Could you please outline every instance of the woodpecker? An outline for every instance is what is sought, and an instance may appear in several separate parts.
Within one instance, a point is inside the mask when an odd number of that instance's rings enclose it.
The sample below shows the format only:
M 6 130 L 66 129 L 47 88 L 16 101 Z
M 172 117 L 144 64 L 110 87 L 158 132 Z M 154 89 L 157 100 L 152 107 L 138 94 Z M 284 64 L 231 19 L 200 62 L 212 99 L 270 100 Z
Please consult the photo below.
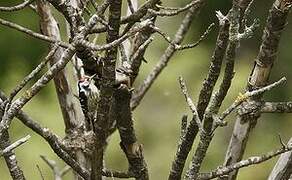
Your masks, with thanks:
M 91 76 L 85 76 L 78 81 L 78 85 L 79 99 L 84 116 L 86 121 L 84 122 L 86 123 L 85 126 L 87 130 L 92 130 L 94 127 L 94 121 L 96 120 L 96 116 L 98 105 L 98 103 L 100 99 L 100 91 L 95 85 L 94 79 L 93 78 L 95 75 Z

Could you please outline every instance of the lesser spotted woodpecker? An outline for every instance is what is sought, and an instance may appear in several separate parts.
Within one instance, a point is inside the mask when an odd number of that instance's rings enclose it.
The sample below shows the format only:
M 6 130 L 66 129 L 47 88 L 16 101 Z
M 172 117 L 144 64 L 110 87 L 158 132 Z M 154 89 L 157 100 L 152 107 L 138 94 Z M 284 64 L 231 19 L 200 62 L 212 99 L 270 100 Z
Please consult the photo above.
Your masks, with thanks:
M 78 83 L 79 99 L 83 113 L 85 117 L 86 122 L 85 126 L 87 130 L 90 130 L 94 128 L 94 122 L 96 118 L 96 114 L 98 109 L 98 103 L 100 99 L 100 91 L 95 85 L 95 83 L 93 79 L 94 76 L 88 77 L 90 76 L 86 76 L 82 78 L 78 81 Z

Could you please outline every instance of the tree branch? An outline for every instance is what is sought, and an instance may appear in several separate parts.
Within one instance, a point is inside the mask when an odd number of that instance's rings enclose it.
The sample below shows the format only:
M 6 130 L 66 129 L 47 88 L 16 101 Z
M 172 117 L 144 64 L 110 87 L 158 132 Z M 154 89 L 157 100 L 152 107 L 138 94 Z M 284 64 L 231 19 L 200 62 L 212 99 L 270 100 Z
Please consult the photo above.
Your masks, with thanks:
M 132 114 L 131 112 L 130 105 L 131 93 L 128 88 L 125 84 L 121 84 L 114 92 L 114 111 L 116 114 L 117 125 L 119 132 L 121 140 L 120 145 L 126 156 L 128 160 L 129 164 L 129 173 L 134 175 L 137 180 L 148 180 L 149 178 L 147 166 L 143 154 L 143 148 L 141 144 L 137 140 L 134 129 L 133 124 Z
M 10 124 L 12 119 L 21 108 L 39 92 L 59 71 L 63 69 L 70 60 L 74 54 L 76 49 L 72 46 L 71 46 L 67 49 L 66 49 L 62 56 L 60 60 L 51 67 L 34 85 L 24 93 L 21 97 L 14 101 L 8 111 L 3 114 L 2 120 L 0 124 L 0 134 L 9 127 Z
M 173 16 L 177 15 L 182 12 L 189 10 L 191 7 L 196 6 L 199 2 L 200 4 L 200 0 L 195 0 L 193 1 L 192 1 L 188 4 L 185 6 L 181 8 L 178 8 L 174 10 L 170 11 L 169 10 L 167 11 L 156 11 L 152 9 L 149 9 L 148 11 L 153 14 L 157 16 Z
M 246 167 L 252 165 L 258 164 L 266 161 L 274 157 L 284 153 L 292 150 L 292 148 L 291 144 L 289 144 L 285 147 L 283 147 L 275 151 L 273 151 L 261 156 L 257 156 L 251 157 L 247 159 L 237 162 L 227 166 L 218 167 L 218 168 L 214 170 L 209 173 L 205 173 L 201 174 L 200 175 L 198 179 L 212 179 L 218 177 L 222 177 L 222 176 L 232 172 L 241 168 Z
M 72 169 L 80 175 L 86 180 L 90 179 L 89 178 L 89 172 L 84 168 L 77 163 L 71 155 L 68 149 L 59 138 L 58 136 L 51 132 L 48 128 L 44 128 L 25 113 L 21 110 L 19 110 L 16 115 L 16 116 L 24 125 L 28 127 L 46 140 L 51 147 L 54 152 L 65 162 L 72 167 Z M 3 92 L 1 90 L 0 92 L 0 110 L 4 110 L 3 102 L 7 100 L 7 99 Z
M 281 154 L 281 155 L 278 160 L 271 173 L 269 176 L 268 180 L 280 180 L 289 179 L 292 173 L 292 152 L 288 152 Z M 289 144 L 291 144 L 292 142 L 292 138 L 291 138 L 288 143 Z
M 206 0 L 200 0 L 200 2 L 196 6 L 192 6 L 188 11 L 175 35 L 175 36 L 172 42 L 165 51 L 159 61 L 155 66 L 153 69 L 140 86 L 134 92 L 131 103 L 131 108 L 134 109 L 138 106 L 140 102 L 146 93 L 150 88 L 159 75 L 166 66 L 169 61 L 174 54 L 176 50 L 173 44 L 180 44 L 183 40 L 187 32 L 190 27 L 191 23 L 194 18 L 199 12 L 205 1 Z
M 228 31 L 229 27 L 229 24 L 227 20 L 224 16 L 220 16 L 216 15 L 218 16 L 220 28 L 212 58 L 210 68 L 207 79 L 204 81 L 203 86 L 200 92 L 197 108 L 199 117 L 204 117 L 199 115 L 206 110 L 203 108 L 202 110 L 203 104 L 208 103 L 212 92 L 220 73 L 222 61 L 224 56 L 227 45 L 229 35 Z M 184 165 L 192 146 L 198 131 L 198 127 L 195 122 L 194 117 L 190 122 L 185 133 L 184 138 L 180 142 L 179 146 L 178 146 L 175 158 L 173 162 L 168 180 L 177 180 L 181 179 L 181 175 L 183 171 Z M 199 110 L 199 106 L 201 107 Z
M 77 105 L 76 99 L 74 98 L 72 90 L 67 76 L 67 72 L 65 68 L 58 72 L 54 77 L 54 81 L 55 87 L 59 102 L 60 108 L 62 112 L 63 118 L 65 125 L 65 131 L 67 134 L 75 128 L 81 125 L 83 121 L 82 120 L 82 116 L 81 109 Z M 52 14 L 49 3 L 44 1 L 38 0 L 37 5 L 38 12 L 40 17 L 40 24 L 41 32 L 47 36 L 61 41 L 61 36 L 57 21 L 55 19 Z M 59 46 L 52 58 L 50 58 L 50 66 L 52 66 L 59 61 L 62 56 L 64 49 Z M 50 49 L 54 48 L 51 44 Z
M 15 149 L 28 141 L 28 138 L 29 140 L 31 136 L 29 135 L 27 135 L 27 136 L 20 139 L 10 145 L 4 149 L 0 152 L 0 157 L 6 154 L 7 153 L 11 152 Z
M 13 11 L 17 11 L 23 9 L 31 4 L 34 0 L 26 0 L 22 3 L 11 7 L 0 7 L 0 11 L 6 11 L 10 12 Z
M 255 61 L 255 64 L 249 79 L 248 89 L 252 90 L 256 88 L 264 86 L 268 81 L 269 76 L 273 63 L 277 57 L 277 53 L 280 39 L 282 33 L 287 23 L 287 19 L 288 15 L 291 5 L 291 0 L 285 1 L 280 0 L 276 0 L 271 8 L 264 32 L 262 43 L 257 57 Z M 253 105 L 246 106 L 242 106 L 242 113 L 238 115 L 226 155 L 225 160 L 224 166 L 227 166 L 233 163 L 240 161 L 243 155 L 249 135 L 255 124 L 260 115 L 259 110 L 261 106 L 260 100 L 261 96 L 257 97 L 253 97 L 250 101 L 253 101 Z M 230 174 L 228 178 L 220 178 L 223 179 L 227 179 L 232 180 L 236 179 L 237 174 L 237 170 Z
M 56 43 L 56 44 L 61 46 L 65 48 L 68 48 L 70 45 L 68 43 L 60 41 L 38 33 L 24 27 L 19 25 L 5 20 L 1 18 L 0 19 L 0 24 L 11 28 L 24 33 L 32 37 L 45 41 L 52 43 Z
M 262 106 L 260 111 L 262 112 L 260 113 L 292 113 L 292 102 L 265 102 Z
M 62 169 L 60 171 L 59 167 L 58 167 L 56 162 L 52 160 L 50 160 L 46 157 L 42 155 L 40 156 L 43 160 L 52 170 L 54 175 L 54 179 L 57 180 L 62 180 L 62 177 L 70 170 L 70 166 L 66 166 Z
M 54 46 L 45 58 L 45 60 L 40 63 L 35 69 L 20 82 L 11 92 L 8 99 L 10 99 L 7 101 L 11 102 L 16 95 L 17 95 L 20 90 L 24 88 L 25 85 L 39 73 L 46 64 L 52 57 L 56 51 L 57 50 L 57 46 Z
M 106 140 L 108 133 L 109 126 L 108 128 L 110 109 L 112 105 L 112 99 L 114 89 L 113 89 L 116 79 L 115 75 L 116 71 L 115 66 L 116 68 L 117 54 L 118 50 L 116 46 L 106 51 L 104 65 L 103 63 L 101 80 L 100 95 L 101 98 L 98 105 L 97 120 L 94 124 L 95 129 L 94 129 L 97 139 L 96 145 L 93 153 L 93 157 L 92 168 L 93 170 L 91 176 L 92 180 L 100 180 L 102 179 L 103 159 L 104 147 L 106 143 Z M 107 43 L 111 43 L 119 38 L 120 21 L 121 15 L 122 0 L 109 0 L 109 26 L 113 29 L 109 29 L 106 39 Z

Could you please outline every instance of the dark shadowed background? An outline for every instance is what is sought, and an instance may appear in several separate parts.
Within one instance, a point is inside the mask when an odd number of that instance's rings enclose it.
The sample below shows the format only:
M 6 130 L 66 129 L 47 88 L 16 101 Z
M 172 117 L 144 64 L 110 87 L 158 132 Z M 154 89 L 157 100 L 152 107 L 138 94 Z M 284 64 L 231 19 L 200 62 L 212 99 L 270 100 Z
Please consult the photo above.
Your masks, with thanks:
M 218 30 L 218 22 L 215 15 L 215 11 L 219 10 L 225 14 L 231 6 L 231 0 L 208 0 L 200 15 L 196 18 L 189 33 L 184 42 L 185 43 L 195 42 L 205 30 L 211 22 L 216 22 L 216 27 L 206 40 L 196 48 L 177 52 L 167 67 L 152 87 L 138 108 L 134 111 L 135 126 L 139 140 L 144 146 L 146 160 L 149 168 L 151 179 L 156 180 L 166 179 L 175 153 L 179 135 L 180 125 L 180 120 L 183 114 L 191 115 L 180 91 L 177 79 L 180 75 L 184 77 L 194 100 L 196 101 L 201 84 L 207 73 Z M 47 52 L 47 43 L 34 39 L 16 31 L 0 25 L 0 89 L 7 93 L 44 58 Z M 259 18 L 262 24 L 253 38 L 242 42 L 238 51 L 235 68 L 236 72 L 233 83 L 226 101 L 224 101 L 223 108 L 230 104 L 235 99 L 239 92 L 243 92 L 261 41 L 262 32 L 268 12 L 274 0 L 257 0 L 252 9 L 251 18 Z M 32 180 L 42 179 L 35 165 L 39 165 L 46 180 L 52 179 L 52 173 L 47 165 L 40 159 L 39 155 L 45 155 L 49 158 L 57 161 L 61 167 L 65 166 L 42 139 L 20 123 L 15 119 L 10 130 L 11 139 L 14 141 L 28 134 L 33 135 L 29 142 L 16 150 L 17 157 L 27 179 Z M 284 140 L 288 140 L 292 135 L 292 115 L 286 114 L 264 114 L 260 119 L 249 140 L 245 157 L 261 154 L 279 147 L 278 132 Z M 24 110 L 41 124 L 50 128 L 60 136 L 64 136 L 64 127 L 54 88 L 52 82 L 25 106 Z M 292 22 L 286 29 L 282 37 L 278 59 L 275 64 L 270 78 L 271 82 L 286 76 L 288 80 L 286 84 L 267 93 L 264 99 L 279 101 L 287 101 L 292 99 L 292 60 L 291 56 L 292 46 Z M 234 114 L 228 118 L 228 127 L 218 129 L 209 150 L 203 166 L 203 170 L 210 170 L 223 163 L 225 152 L 231 135 L 234 122 Z M 166 42 L 159 36 L 155 35 L 156 40 L 151 44 L 146 54 L 147 64 L 143 64 L 142 71 L 135 85 L 139 85 L 157 62 L 167 46 Z M 116 132 L 110 140 L 106 156 L 106 166 L 111 169 L 122 170 L 127 170 L 127 162 L 119 146 L 119 137 Z M 0 13 L 0 17 L 17 23 L 39 32 L 38 17 L 32 10 L 26 9 L 18 12 L 8 13 Z M 239 180 L 251 179 L 255 180 L 266 179 L 276 160 L 276 158 L 265 163 L 252 167 L 242 169 L 239 174 Z M 183 12 L 180 16 L 162 19 L 158 17 L 158 26 L 172 37 L 184 15 Z M 3 159 L 0 159 L 0 179 L 7 180 L 11 179 L 8 170 Z M 162 0 L 166 6 L 182 6 L 188 2 L 187 0 L 173 1 Z M 21 2 L 20 0 L 0 0 L 0 6 L 9 6 Z M 60 24 L 65 36 L 64 20 L 55 12 L 61 22 Z M 73 173 L 69 172 L 63 179 L 71 179 Z M 73 68 L 69 63 L 67 67 L 71 73 Z M 292 21 L 291 14 L 288 21 Z M 100 41 L 104 38 L 100 36 Z

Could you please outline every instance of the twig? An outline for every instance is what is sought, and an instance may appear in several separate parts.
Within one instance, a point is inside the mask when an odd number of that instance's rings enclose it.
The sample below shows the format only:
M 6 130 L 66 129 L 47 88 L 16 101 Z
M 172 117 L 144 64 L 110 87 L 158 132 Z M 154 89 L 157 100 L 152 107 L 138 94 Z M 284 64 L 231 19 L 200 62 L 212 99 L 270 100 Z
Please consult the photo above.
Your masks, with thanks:
M 185 36 L 190 26 L 192 21 L 197 14 L 199 13 L 200 9 L 204 3 L 205 0 L 200 0 L 199 6 L 194 6 L 189 9 L 188 12 L 184 18 L 184 19 L 176 33 L 174 38 L 172 42 L 165 51 L 164 53 L 158 62 L 150 73 L 143 82 L 137 89 L 134 93 L 132 98 L 131 107 L 133 110 L 138 106 L 140 102 L 143 98 L 146 93 L 150 88 L 156 79 L 162 71 L 167 65 L 167 64 L 175 52 L 176 51 L 173 45 L 174 44 L 180 44 Z
M 249 3 L 247 0 L 248 5 L 247 5 L 245 10 L 244 13 L 241 24 L 242 24 L 243 27 L 247 26 L 248 16 L 250 15 L 251 11 L 252 4 L 254 3 L 254 0 L 251 0 Z
M 292 113 L 292 102 L 264 102 L 264 103 L 261 108 L 261 113 Z
M 37 13 L 37 9 L 35 5 L 30 4 L 29 7 L 34 13 Z
M 130 9 L 130 11 L 132 15 L 135 11 L 135 9 L 133 5 L 132 0 L 127 0 L 129 11 Z
M 176 49 L 177 45 L 173 42 L 175 41 L 172 41 L 170 37 L 165 33 L 161 30 L 159 30 L 161 29 L 157 27 L 152 24 L 150 26 L 152 30 L 156 32 L 164 38 L 169 44 L 174 46 Z
M 41 180 L 45 180 L 42 172 L 39 166 L 40 165 L 36 165 L 36 166 L 41 177 Z
M 138 71 L 137 70 L 133 70 L 137 68 L 134 68 L 135 60 L 144 54 L 144 53 L 146 49 L 153 40 L 153 38 L 150 38 L 148 39 L 142 44 L 138 48 L 133 54 L 131 57 L 131 65 L 132 71 L 138 73 Z M 147 61 L 144 60 L 144 62 L 148 63 L 147 62 Z
M 142 5 L 138 8 L 138 10 L 134 13 L 128 16 L 124 17 L 121 18 L 121 24 L 129 23 L 133 23 L 138 22 L 141 18 L 145 16 L 148 11 L 148 9 L 152 9 L 156 4 L 160 3 L 160 0 L 149 0 L 147 1 Z
M 29 140 L 31 136 L 29 135 L 26 136 L 18 140 L 7 147 L 5 149 L 1 150 L 0 155 L 0 157 L 7 153 L 12 151 L 21 145 L 27 142 L 28 140 L 28 138 Z
M 23 124 L 32 130 L 39 135 L 44 138 L 51 147 L 56 154 L 65 162 L 72 167 L 72 169 L 76 172 L 86 180 L 90 179 L 89 178 L 89 173 L 86 169 L 81 166 L 76 162 L 71 154 L 67 153 L 69 152 L 67 147 L 62 143 L 58 136 L 51 132 L 48 128 L 44 128 L 25 113 L 21 110 L 16 115 L 16 116 Z M 4 108 L 1 102 L 8 100 L 2 91 L 0 91 L 0 106 L 3 111 Z
M 42 155 L 40 156 L 44 161 L 52 170 L 54 174 L 54 179 L 57 180 L 62 180 L 62 177 L 70 170 L 70 166 L 66 165 L 68 166 L 65 166 L 62 170 L 58 169 L 60 168 L 58 167 L 56 162 L 52 160 L 50 160 L 46 157 Z
M 199 117 L 196 106 L 194 104 L 189 94 L 185 83 L 182 77 L 179 77 L 179 82 L 181 90 L 184 95 L 186 101 L 193 114 L 193 118 L 194 118 L 196 123 L 199 128 L 199 130 L 202 132 L 200 133 L 205 133 L 203 127 L 201 120 Z
M 17 24 L 4 20 L 1 17 L 0 20 L 0 24 L 11 28 L 24 33 L 35 38 L 46 41 L 52 43 L 56 43 L 56 44 L 61 46 L 65 48 L 68 48 L 70 45 L 68 43 L 57 40 L 41 34 L 35 32 L 31 30 Z
M 273 151 L 261 156 L 255 156 L 227 166 L 220 166 L 216 169 L 212 171 L 209 173 L 203 173 L 199 175 L 198 179 L 202 179 L 200 180 L 207 179 L 211 179 L 222 176 L 239 169 L 245 167 L 252 165 L 258 164 L 266 161 L 274 157 L 284 153 L 292 150 L 292 146 L 291 144 L 287 144 L 285 149 L 283 147 L 275 151 Z
M 106 43 L 108 44 L 100 45 L 96 45 L 87 41 L 83 40 L 77 40 L 77 44 L 78 43 L 84 46 L 89 48 L 94 51 L 108 50 L 117 46 L 127 39 L 128 38 L 134 35 L 138 32 L 144 31 L 143 30 L 151 25 L 151 20 L 147 19 L 148 20 L 143 21 L 137 26 L 134 27 L 125 34 L 119 38 L 116 39 L 111 42 Z
M 284 77 L 279 80 L 278 81 L 266 86 L 261 88 L 257 90 L 251 91 L 247 91 L 246 93 L 242 94 L 240 93 L 239 95 L 233 103 L 233 104 L 228 107 L 218 118 L 219 119 L 215 118 L 218 120 L 223 124 L 225 124 L 223 121 L 222 123 L 223 119 L 224 119 L 243 102 L 250 98 L 251 97 L 260 95 L 267 91 L 269 91 L 274 88 L 285 82 L 286 82 L 286 78 Z
M 11 11 L 9 12 L 13 11 L 17 11 L 22 9 L 31 4 L 34 0 L 26 0 L 22 3 L 11 7 L 0 7 L 0 11 Z
M 91 16 L 95 18 L 96 18 L 95 21 L 100 23 L 106 27 L 107 29 L 111 29 L 111 28 L 106 20 L 105 20 L 101 17 L 95 14 L 96 15 Z M 90 30 L 93 26 L 90 28 L 89 28 Z
M 225 16 L 219 11 L 216 12 L 220 27 L 219 32 L 217 39 L 215 48 L 212 55 L 211 62 L 207 76 L 203 82 L 201 90 L 200 89 L 197 105 L 199 116 L 202 119 L 204 115 L 206 109 L 210 101 L 213 90 L 220 74 L 221 70 L 222 62 L 228 45 L 229 35 L 229 28 L 230 26 L 228 18 Z
M 26 84 L 39 73 L 46 64 L 52 57 L 55 53 L 57 49 L 57 46 L 54 46 L 45 58 L 45 60 L 40 63 L 35 69 L 20 82 L 11 92 L 9 96 L 8 101 L 11 102 L 12 100 L 17 94 L 21 89 L 23 89 Z
M 238 39 L 232 38 L 238 36 L 239 32 L 240 22 L 240 11 L 237 5 L 235 0 L 233 6 L 228 15 L 230 19 L 229 36 L 229 43 L 226 50 L 226 65 L 224 73 L 223 80 L 220 86 L 219 90 L 214 96 L 207 109 L 207 111 L 204 115 L 204 129 L 206 133 L 200 135 L 200 140 L 197 148 L 191 162 L 190 167 L 187 173 L 188 178 L 192 179 L 196 179 L 197 177 L 203 161 L 205 157 L 213 136 L 213 128 L 212 128 L 214 120 L 211 113 L 217 113 L 222 103 L 226 96 L 231 84 L 233 78 L 234 70 L 234 64 L 236 53 L 236 49 L 238 44 L 241 39 L 237 38 Z M 245 33 L 247 32 L 242 32 Z
M 173 42 L 170 37 L 165 33 L 157 27 L 153 25 L 150 25 L 150 28 L 154 31 L 161 35 L 167 42 L 175 48 L 175 50 L 183 50 L 193 48 L 197 46 L 205 39 L 206 39 L 207 35 L 210 33 L 213 28 L 215 24 L 213 22 L 207 29 L 197 42 L 190 44 L 182 45 L 174 44 L 174 40 Z
M 2 120 L 0 123 L 0 133 L 1 135 L 2 131 L 8 129 L 9 126 L 12 120 L 12 119 L 23 106 L 29 101 L 56 75 L 59 71 L 63 69 L 70 60 L 74 54 L 75 52 L 75 48 L 71 46 L 69 47 L 71 48 L 66 49 L 63 54 L 60 60 L 51 67 L 31 88 L 25 91 L 24 95 L 23 95 L 12 103 L 12 104 L 8 111 L 3 115 Z
M 213 29 L 215 25 L 213 22 L 212 24 L 210 24 L 205 32 L 201 36 L 197 42 L 191 44 L 181 45 L 177 45 L 176 49 L 179 50 L 181 50 L 193 48 L 197 46 L 203 41 L 205 40 L 208 35 Z
M 218 78 L 220 73 L 222 61 L 224 56 L 227 45 L 229 35 L 228 31 L 229 27 L 229 22 L 221 16 L 218 17 L 220 26 L 219 33 L 217 39 L 215 50 L 214 50 L 208 75 L 205 81 L 204 81 L 202 89 L 201 89 L 197 106 L 198 113 L 200 118 L 203 118 L 204 112 L 209 102 L 213 89 Z M 192 119 L 187 129 L 186 134 L 184 138 L 180 143 L 180 145 L 178 146 L 174 161 L 172 162 L 172 166 L 169 177 L 169 180 L 177 180 L 181 179 L 181 175 L 183 171 L 184 166 L 189 153 L 190 152 L 195 138 L 197 134 L 199 129 L 196 125 L 194 117 Z
M 291 1 L 275 0 L 273 6 L 271 7 L 264 31 L 262 43 L 257 57 L 255 61 L 254 67 L 249 77 L 247 89 L 252 90 L 256 88 L 261 87 L 266 85 L 268 81 L 273 64 L 277 56 L 278 49 L 281 35 L 287 23 L 288 14 L 291 7 Z M 258 118 L 260 117 L 261 96 L 257 97 L 253 97 L 250 101 L 254 101 L 255 105 L 251 111 L 244 113 L 238 114 L 234 129 L 230 141 L 229 146 L 226 152 L 225 161 L 224 167 L 234 163 L 240 161 L 243 156 L 245 150 L 249 135 L 255 126 Z M 236 169 L 234 172 L 230 173 L 228 179 L 232 180 L 236 179 L 238 171 Z M 247 107 L 243 107 L 242 110 Z
M 291 175 L 292 171 L 292 153 L 291 151 L 286 153 L 281 154 L 281 155 L 273 169 L 269 176 L 268 180 L 276 180 L 289 179 Z M 292 138 L 291 138 L 288 143 L 289 144 L 291 144 L 292 142 Z M 287 145 L 285 145 L 281 147 L 285 147 Z
M 173 11 L 156 11 L 152 9 L 149 9 L 148 11 L 153 14 L 159 16 L 173 16 L 185 11 L 189 9 L 194 6 L 198 5 L 200 2 L 200 0 L 193 0 L 192 2 L 181 8 L 173 9 L 171 10 Z
M 134 178 L 134 175 L 130 175 L 132 174 L 126 172 L 112 171 L 107 169 L 103 169 L 102 171 L 102 175 L 106 177 L 119 178 L 126 178 L 124 179 L 130 178 Z
M 11 178 L 14 180 L 25 180 L 25 177 L 21 168 L 18 164 L 16 156 L 14 152 L 14 151 L 9 148 L 10 150 L 2 154 L 4 158 L 8 169 L 10 173 Z M 6 130 L 0 134 L 0 151 L 3 150 L 4 150 L 10 146 L 11 144 L 10 142 L 8 130 Z M 0 119 L 2 116 L 2 112 L 4 112 L 0 110 Z

